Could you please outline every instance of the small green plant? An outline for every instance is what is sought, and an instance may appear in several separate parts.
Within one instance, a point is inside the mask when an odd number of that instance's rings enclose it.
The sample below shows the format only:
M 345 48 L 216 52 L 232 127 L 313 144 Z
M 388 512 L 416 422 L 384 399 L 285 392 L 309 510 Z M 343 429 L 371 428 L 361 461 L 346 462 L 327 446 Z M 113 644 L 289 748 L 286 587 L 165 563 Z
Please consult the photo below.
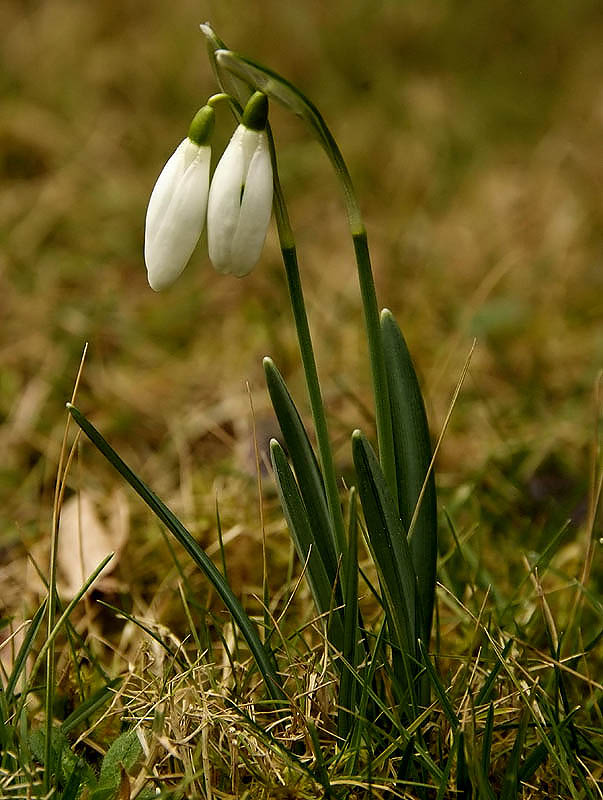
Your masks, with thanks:
M 274 197 L 275 215 L 318 444 L 318 458 L 285 381 L 269 357 L 264 362 L 267 384 L 289 457 L 276 439 L 271 442 L 271 457 L 281 503 L 299 558 L 304 565 L 318 615 L 322 616 L 332 659 L 341 675 L 338 722 L 342 750 L 364 746 L 368 692 L 385 702 L 375 681 L 376 664 L 386 664 L 391 673 L 395 718 L 405 725 L 413 724 L 430 703 L 431 684 L 426 652 L 431 636 L 436 577 L 437 519 L 431 444 L 421 391 L 404 338 L 390 311 L 379 314 L 366 233 L 347 167 L 337 145 L 318 110 L 298 89 L 273 72 L 229 51 L 208 25 L 203 25 L 211 61 L 220 89 L 197 114 L 187 136 L 166 164 L 150 197 L 145 234 L 145 256 L 151 287 L 160 290 L 177 278 L 187 264 L 207 219 L 209 256 L 216 269 L 242 277 L 252 269 L 262 250 Z M 358 606 L 357 515 L 354 504 L 346 527 L 299 272 L 295 244 L 280 183 L 274 141 L 268 125 L 268 100 L 278 102 L 305 120 L 322 145 L 341 183 L 356 257 L 372 371 L 379 456 L 359 429 L 351 436 L 356 482 L 364 520 L 363 529 L 378 572 L 379 589 L 375 594 L 385 613 L 384 638 L 374 640 L 366 629 Z M 231 588 L 180 523 L 140 481 L 73 406 L 69 406 L 74 419 L 180 541 L 217 589 L 249 646 L 274 702 L 288 699 L 269 652 L 238 602 Z M 240 122 L 209 183 L 209 145 L 216 105 L 227 101 Z

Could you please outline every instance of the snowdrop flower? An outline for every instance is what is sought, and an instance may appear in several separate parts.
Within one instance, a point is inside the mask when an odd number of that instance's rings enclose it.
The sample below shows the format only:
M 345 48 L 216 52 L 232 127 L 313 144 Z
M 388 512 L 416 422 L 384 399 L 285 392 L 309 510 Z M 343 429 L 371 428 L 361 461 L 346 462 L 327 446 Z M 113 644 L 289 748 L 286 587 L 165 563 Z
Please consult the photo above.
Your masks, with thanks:
M 259 259 L 264 243 L 271 214 L 273 189 L 272 168 L 266 130 L 268 103 L 266 96 L 260 92 L 256 92 L 247 103 L 242 119 L 216 168 L 210 187 L 207 215 L 209 257 L 216 269 L 223 274 L 231 273 L 239 277 L 248 274 Z
M 211 149 L 208 143 L 213 129 L 215 112 L 210 106 L 204 106 L 193 119 L 188 134 L 169 159 L 156 182 L 150 198 L 146 216 L 144 254 L 149 284 L 153 290 L 160 291 L 174 282 L 185 268 L 196 246 L 204 226 L 207 206 Z

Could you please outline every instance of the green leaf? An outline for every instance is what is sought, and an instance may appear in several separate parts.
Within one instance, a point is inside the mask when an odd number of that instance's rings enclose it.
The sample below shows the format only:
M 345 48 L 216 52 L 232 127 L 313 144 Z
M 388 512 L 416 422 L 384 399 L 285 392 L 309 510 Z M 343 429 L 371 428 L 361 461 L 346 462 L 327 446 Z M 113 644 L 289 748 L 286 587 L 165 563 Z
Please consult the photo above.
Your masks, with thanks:
M 246 641 L 261 673 L 270 696 L 274 700 L 287 701 L 271 655 L 264 647 L 256 629 L 226 581 L 208 556 L 174 514 L 125 463 L 94 426 L 72 404 L 68 404 L 68 408 L 75 421 L 109 462 L 129 484 L 184 548 L 210 581 L 223 601 Z
M 331 583 L 335 583 L 337 573 L 336 544 L 335 535 L 329 513 L 323 480 L 317 460 L 303 423 L 282 376 L 270 358 L 265 358 L 263 362 L 267 384 L 274 410 L 278 420 L 286 447 L 294 469 L 300 491 L 309 517 L 316 532 L 315 541 Z
M 358 611 L 358 544 L 356 491 L 352 487 L 350 494 L 348 532 L 348 546 L 344 556 L 344 563 L 343 573 L 345 577 L 344 594 L 344 634 L 343 655 L 345 664 L 341 677 L 338 704 L 338 734 L 342 739 L 346 739 L 352 727 L 358 684 L 354 674 L 358 661 L 359 616 Z
M 336 595 L 333 584 L 316 542 L 315 532 L 313 528 L 296 481 L 281 445 L 274 439 L 270 442 L 271 459 L 275 475 L 279 497 L 298 556 L 306 568 L 306 575 L 315 604 L 320 614 L 324 615 L 329 629 L 329 639 L 339 651 L 343 650 L 344 632 L 341 610 L 332 610 Z
M 87 771 L 91 771 L 89 767 L 83 759 L 79 758 L 76 762 L 70 775 L 66 783 L 65 788 L 61 796 L 61 800 L 75 800 L 79 796 L 82 789 L 82 783 L 90 785 L 85 776 Z
M 11 702 L 18 679 L 25 665 L 33 643 L 45 615 L 47 603 L 47 597 L 42 603 L 33 618 L 19 650 L 9 678 L 7 682 L 5 693 L 7 704 Z
M 500 800 L 516 800 L 519 794 L 520 789 L 519 778 L 519 769 L 521 753 L 523 748 L 528 727 L 529 717 L 529 709 L 524 709 L 521 718 L 517 734 L 515 740 L 507 765 L 503 779 L 502 789 L 500 795 Z
M 390 634 L 396 645 L 392 652 L 393 668 L 400 702 L 407 705 L 406 711 L 413 720 L 416 716 L 414 684 L 417 660 L 417 607 L 416 578 L 406 537 L 384 476 L 373 449 L 360 431 L 355 431 L 352 437 L 352 447 L 359 492 L 366 524 L 368 542 L 379 574 L 384 608 Z
M 457 755 L 460 742 L 460 737 L 456 736 L 454 740 L 453 745 L 449 753 L 443 772 L 436 796 L 436 800 L 443 800 L 447 789 L 453 763 L 455 759 L 455 755 Z
M 519 769 L 518 776 L 520 781 L 530 781 L 533 775 L 540 766 L 547 760 L 549 754 L 547 746 L 543 742 L 539 742 L 531 751 L 527 756 Z M 551 721 L 551 728 L 555 731 L 558 744 L 565 741 L 564 732 L 571 724 L 573 719 L 578 712 L 579 707 L 577 707 L 557 726 L 554 720 Z
M 381 315 L 381 327 L 388 382 L 393 431 L 400 518 L 405 529 L 409 534 L 409 542 L 417 583 L 421 613 L 420 638 L 429 646 L 436 584 L 437 540 L 437 511 L 435 481 L 433 469 L 428 473 L 432 458 L 432 450 L 424 402 L 412 360 L 402 333 L 390 311 L 384 308 Z
M 101 708 L 113 698 L 115 694 L 115 690 L 121 683 L 122 678 L 115 678 L 110 683 L 93 694 L 85 701 L 78 706 L 61 724 L 61 730 L 65 735 L 82 723 L 86 721 L 88 717 Z
M 484 730 L 482 748 L 481 764 L 484 775 L 487 777 L 489 773 L 490 765 L 490 758 L 493 733 L 494 709 L 493 702 L 490 702 Z
M 333 796 L 329 780 L 329 776 L 315 723 L 309 717 L 306 721 L 306 725 L 312 745 L 315 758 L 315 772 L 316 778 L 320 783 L 324 790 L 324 797 L 329 798 Z
M 477 705 L 485 704 L 490 698 L 495 682 L 497 676 L 505 662 L 506 657 L 510 650 L 513 643 L 513 639 L 508 639 L 500 656 L 498 656 L 498 652 L 496 650 L 495 652 L 497 659 L 496 663 L 490 672 L 478 694 L 475 703 Z
M 79 758 L 72 750 L 65 734 L 57 727 L 52 728 L 50 754 L 51 762 L 50 769 L 56 785 L 60 790 L 70 784 L 75 770 L 78 774 L 78 781 L 92 787 L 96 783 L 93 771 L 86 762 Z M 46 753 L 45 742 L 45 730 L 39 729 L 31 734 L 28 741 L 29 748 L 34 759 L 44 766 Z
M 400 650 L 416 658 L 416 578 L 406 537 L 382 471 L 372 447 L 364 435 L 357 429 L 352 436 L 353 457 L 358 481 L 359 493 L 366 523 L 368 539 L 380 576 L 386 611 L 389 615 L 392 626 L 391 633 L 396 638 Z
M 471 800 L 472 796 L 472 786 L 468 770 L 465 749 L 464 734 L 462 730 L 458 734 L 457 765 L 456 786 L 456 797 L 460 800 Z
M 456 731 L 459 727 L 459 720 L 447 696 L 445 688 L 440 680 L 422 641 L 419 641 L 419 648 L 424 665 L 435 692 L 440 702 L 441 707 L 451 726 Z
M 122 775 L 122 768 L 127 774 L 141 760 L 142 748 L 139 739 L 135 730 L 130 730 L 121 734 L 112 744 L 105 755 L 102 763 L 97 787 L 90 795 L 90 800 L 112 800 L 117 797 Z

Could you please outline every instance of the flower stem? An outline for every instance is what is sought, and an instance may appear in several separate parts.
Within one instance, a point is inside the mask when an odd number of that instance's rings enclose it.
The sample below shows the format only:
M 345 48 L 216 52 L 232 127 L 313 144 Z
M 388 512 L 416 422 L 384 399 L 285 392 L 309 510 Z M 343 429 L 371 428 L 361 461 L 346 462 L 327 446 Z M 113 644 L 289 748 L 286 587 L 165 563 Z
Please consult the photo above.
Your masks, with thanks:
M 346 544 L 345 528 L 337 484 L 337 480 L 325 413 L 300 277 L 294 237 L 279 177 L 273 138 L 269 123 L 266 127 L 271 152 L 274 186 L 274 211 L 293 313 L 315 430 L 320 464 L 324 481 L 328 508 L 333 527 L 333 542 L 337 556 L 345 552 Z M 232 85 L 229 92 L 233 114 L 240 120 L 242 107 L 249 95 L 249 81 L 245 78 L 243 83 L 230 73 L 220 68 L 215 53 L 225 45 L 206 23 L 201 28 L 208 41 L 208 53 L 213 70 L 223 94 L 227 88 L 224 78 L 228 76 Z M 350 208 L 355 205 L 353 192 L 347 204 Z M 376 328 L 379 332 L 379 322 L 375 300 Z M 348 174 L 340 153 L 343 173 Z M 334 148 L 339 153 L 337 145 L 333 142 Z M 387 382 L 383 383 L 387 391 Z M 391 451 L 393 457 L 393 439 Z
M 341 184 L 343 191 L 346 214 L 353 242 L 367 335 L 375 405 L 376 424 L 380 462 L 389 487 L 397 506 L 397 483 L 394 445 L 387 376 L 382 342 L 378 304 L 368 245 L 367 235 L 349 171 L 338 146 L 320 113 L 314 108 L 315 115 L 319 118 L 319 138 Z
M 338 145 L 316 106 L 296 87 L 284 78 L 268 68 L 226 49 L 219 49 L 225 46 L 207 25 L 202 28 L 209 42 L 210 57 L 217 72 L 227 72 L 232 81 L 243 81 L 284 105 L 288 109 L 304 119 L 318 139 L 333 167 L 343 189 L 345 207 L 351 234 L 353 239 L 366 326 L 376 411 L 376 422 L 380 462 L 393 497 L 397 500 L 397 484 L 395 468 L 395 458 L 387 379 L 380 328 L 378 308 L 365 228 L 350 175 Z
M 324 481 L 328 507 L 333 526 L 335 551 L 338 557 L 345 551 L 346 543 L 345 530 L 332 451 L 329 438 L 328 428 L 319 381 L 301 282 L 294 238 L 277 170 L 272 138 L 270 133 L 269 138 L 273 155 L 273 169 L 275 193 L 274 200 L 275 215 L 296 330 L 316 435 L 320 463 Z

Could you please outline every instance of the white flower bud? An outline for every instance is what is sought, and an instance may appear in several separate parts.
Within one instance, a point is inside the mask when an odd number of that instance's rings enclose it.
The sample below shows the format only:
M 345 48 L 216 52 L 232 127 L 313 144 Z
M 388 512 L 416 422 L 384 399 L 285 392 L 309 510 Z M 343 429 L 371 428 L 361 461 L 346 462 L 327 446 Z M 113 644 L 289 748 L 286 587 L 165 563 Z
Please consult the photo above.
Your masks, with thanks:
M 246 113 L 241 124 L 236 129 L 215 171 L 210 188 L 207 215 L 209 256 L 215 268 L 222 273 L 242 277 L 250 272 L 259 258 L 263 247 L 272 210 L 273 184 L 271 161 L 267 137 L 264 129 L 267 107 L 265 95 L 254 96 L 248 107 L 254 103 L 253 114 Z
M 159 291 L 173 283 L 185 268 L 196 246 L 204 226 L 208 199 L 211 149 L 207 143 L 213 126 L 213 110 L 206 107 L 197 114 L 193 121 L 188 137 L 183 140 L 169 159 L 156 182 L 149 201 L 146 218 L 144 254 L 149 283 L 152 289 Z

